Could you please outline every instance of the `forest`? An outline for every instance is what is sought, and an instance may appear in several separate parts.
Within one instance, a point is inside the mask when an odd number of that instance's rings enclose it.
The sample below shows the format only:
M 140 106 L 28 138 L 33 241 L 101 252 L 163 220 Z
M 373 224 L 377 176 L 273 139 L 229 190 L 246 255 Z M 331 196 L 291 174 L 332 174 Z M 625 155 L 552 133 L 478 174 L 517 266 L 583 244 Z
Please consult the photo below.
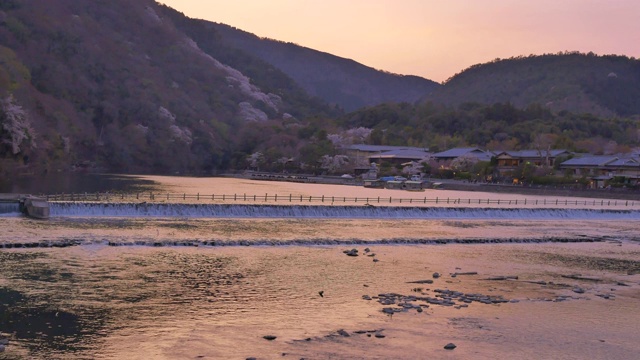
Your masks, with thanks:
M 640 61 L 624 56 L 567 53 L 521 56 L 471 66 L 440 85 L 423 78 L 385 73 L 348 60 L 291 44 L 260 38 L 225 25 L 191 19 L 152 0 L 98 2 L 78 0 L 13 0 L 0 2 L 0 175 L 74 170 L 136 173 L 208 175 L 256 169 L 309 173 L 332 172 L 336 163 L 346 165 L 343 148 L 351 144 L 395 145 L 427 148 L 434 152 L 460 146 L 476 146 L 492 150 L 551 148 L 598 154 L 626 153 L 639 146 L 640 92 Z

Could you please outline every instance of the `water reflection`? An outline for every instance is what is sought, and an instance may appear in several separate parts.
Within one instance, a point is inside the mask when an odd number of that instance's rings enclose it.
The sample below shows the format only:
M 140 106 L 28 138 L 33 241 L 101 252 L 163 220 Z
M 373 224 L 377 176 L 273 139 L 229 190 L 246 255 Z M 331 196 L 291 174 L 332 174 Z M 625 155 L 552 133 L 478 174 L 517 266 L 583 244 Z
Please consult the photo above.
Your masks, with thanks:
M 139 178 L 117 175 L 67 172 L 62 173 L 49 173 L 37 175 L 24 175 L 9 179 L 5 179 L 0 184 L 0 193 L 52 194 L 63 193 L 84 193 L 124 191 L 129 191 L 133 192 L 137 190 L 141 191 L 154 184 L 153 181 Z
M 304 357 L 314 354 L 316 358 L 347 357 L 385 358 L 396 354 L 398 358 L 410 358 L 416 347 L 408 345 L 437 329 L 448 331 L 449 336 L 467 340 L 470 329 L 447 329 L 452 318 L 464 320 L 474 318 L 491 325 L 489 340 L 506 337 L 529 338 L 529 331 L 539 335 L 537 329 L 514 325 L 545 316 L 545 311 L 554 310 L 553 336 L 564 336 L 581 327 L 581 316 L 563 317 L 562 313 L 579 309 L 590 314 L 599 325 L 596 333 L 615 333 L 619 342 L 627 344 L 617 352 L 624 355 L 633 349 L 631 339 L 635 324 L 627 315 L 634 311 L 633 293 L 637 293 L 637 286 L 617 286 L 618 280 L 631 284 L 621 271 L 628 267 L 638 269 L 639 262 L 620 261 L 620 267 L 608 268 L 607 283 L 584 286 L 592 295 L 618 287 L 616 302 L 592 296 L 594 301 L 585 301 L 587 295 L 569 296 L 570 288 L 541 286 L 528 280 L 552 280 L 557 283 L 569 281 L 552 273 L 588 272 L 604 250 L 610 256 L 625 256 L 617 245 L 601 243 L 593 251 L 566 245 L 506 246 L 479 245 L 415 246 L 372 246 L 379 263 L 366 256 L 348 257 L 338 247 L 162 248 L 139 247 L 115 248 L 102 245 L 84 245 L 72 248 L 3 250 L 0 254 L 0 331 L 13 334 L 7 353 L 35 359 L 134 358 L 242 358 L 296 351 Z M 381 312 L 382 306 L 373 300 L 366 301 L 362 295 L 374 297 L 382 293 L 415 294 L 416 288 L 435 297 L 437 288 L 520 299 L 520 304 L 470 304 L 468 308 L 456 309 L 433 305 L 422 313 L 411 311 L 390 317 Z M 349 332 L 383 329 L 391 336 L 378 346 L 396 345 L 388 348 L 376 348 L 377 356 L 363 356 L 372 345 L 352 336 L 348 339 L 336 334 L 341 328 Z M 528 314 L 516 310 L 528 302 L 539 304 L 544 298 L 566 296 L 567 305 L 548 305 L 547 309 Z M 481 277 L 506 274 L 522 276 L 521 282 L 502 282 L 482 281 Z M 509 334 L 495 333 L 501 328 L 491 319 L 504 317 L 510 326 L 516 326 Z M 431 278 L 435 270 L 444 275 L 433 285 L 418 285 L 407 282 Z M 480 271 L 480 276 L 448 276 L 450 271 Z M 533 341 L 527 345 L 538 347 L 548 355 L 554 351 L 552 347 Z M 278 340 L 272 343 L 261 338 L 268 334 L 278 335 Z M 393 332 L 408 338 L 394 343 Z M 457 349 L 459 354 L 472 356 L 473 352 Z M 539 324 L 546 333 L 551 325 Z M 568 264 L 576 269 L 558 270 Z M 518 313 L 518 319 L 508 317 L 512 313 Z

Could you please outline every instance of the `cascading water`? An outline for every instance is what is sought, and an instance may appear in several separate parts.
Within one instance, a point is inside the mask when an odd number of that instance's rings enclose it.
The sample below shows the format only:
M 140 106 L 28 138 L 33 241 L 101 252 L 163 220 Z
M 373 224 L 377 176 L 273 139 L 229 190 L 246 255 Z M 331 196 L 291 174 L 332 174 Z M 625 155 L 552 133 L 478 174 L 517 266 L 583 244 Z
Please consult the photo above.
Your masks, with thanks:
M 160 218 L 326 218 L 383 219 L 535 219 L 539 220 L 550 219 L 557 220 L 561 219 L 576 220 L 580 219 L 591 220 L 640 220 L 640 210 L 599 210 L 585 209 L 527 208 L 518 209 L 474 208 L 416 207 L 382 207 L 360 206 L 315 206 L 247 205 L 185 204 L 161 204 L 95 203 L 61 202 L 51 204 L 51 217 L 137 217 Z
M 9 216 L 18 216 L 21 214 L 20 209 L 20 207 L 18 203 L 1 203 L 0 201 L 0 216 L 6 217 Z

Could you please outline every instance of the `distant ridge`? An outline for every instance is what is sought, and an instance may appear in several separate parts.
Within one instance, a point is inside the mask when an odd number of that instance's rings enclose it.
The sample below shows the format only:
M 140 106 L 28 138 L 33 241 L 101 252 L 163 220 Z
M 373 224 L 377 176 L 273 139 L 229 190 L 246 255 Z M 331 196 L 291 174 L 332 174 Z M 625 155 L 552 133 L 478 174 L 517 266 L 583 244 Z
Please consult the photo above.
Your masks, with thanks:
M 640 61 L 630 57 L 613 55 L 600 56 L 590 53 L 565 52 L 557 54 L 535 55 L 505 59 L 497 59 L 489 63 L 474 65 L 450 78 L 440 87 L 426 97 L 427 101 L 452 105 L 472 102 L 485 104 L 508 103 L 520 108 L 535 104 L 543 105 L 554 111 L 566 110 L 576 113 L 589 113 L 599 116 L 628 116 L 640 114 Z
M 209 28 L 213 29 L 220 35 L 219 39 L 230 47 L 234 47 L 270 63 L 288 75 L 311 95 L 319 97 L 331 104 L 336 104 L 345 110 L 349 111 L 386 102 L 416 102 L 440 86 L 436 82 L 416 76 L 395 74 L 371 68 L 354 61 L 291 43 L 262 38 L 250 33 L 220 23 L 205 22 Z

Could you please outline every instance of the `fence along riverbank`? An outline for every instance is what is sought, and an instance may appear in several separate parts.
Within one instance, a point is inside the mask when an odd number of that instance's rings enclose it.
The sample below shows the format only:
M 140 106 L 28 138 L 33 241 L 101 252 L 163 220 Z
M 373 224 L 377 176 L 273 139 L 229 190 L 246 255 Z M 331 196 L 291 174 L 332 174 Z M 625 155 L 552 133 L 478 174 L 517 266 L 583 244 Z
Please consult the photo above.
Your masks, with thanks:
M 263 204 L 267 203 L 278 204 L 308 204 L 327 205 L 404 206 L 435 206 L 476 207 L 480 206 L 489 207 L 533 207 L 588 208 L 613 208 L 636 209 L 640 208 L 640 201 L 633 200 L 568 198 L 538 197 L 509 198 L 493 197 L 461 198 L 424 196 L 398 197 L 352 197 L 327 195 L 315 196 L 287 194 L 267 194 L 262 195 L 254 194 L 202 194 L 143 192 L 139 193 L 93 193 L 71 194 L 53 194 L 44 196 L 47 201 L 74 202 L 116 202 L 201 203 L 228 203 Z

